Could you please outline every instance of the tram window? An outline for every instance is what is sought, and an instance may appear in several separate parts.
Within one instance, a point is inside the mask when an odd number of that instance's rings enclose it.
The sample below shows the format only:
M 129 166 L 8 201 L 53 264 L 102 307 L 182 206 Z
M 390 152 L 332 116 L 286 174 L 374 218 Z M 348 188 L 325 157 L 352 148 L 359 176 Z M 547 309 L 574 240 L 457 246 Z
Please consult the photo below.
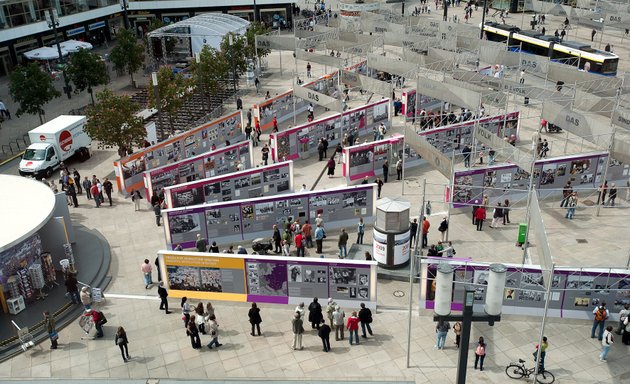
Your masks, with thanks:
M 607 59 L 609 60 L 605 60 L 603 64 L 601 69 L 601 73 L 606 74 L 614 74 L 617 72 L 618 60 L 619 59 Z

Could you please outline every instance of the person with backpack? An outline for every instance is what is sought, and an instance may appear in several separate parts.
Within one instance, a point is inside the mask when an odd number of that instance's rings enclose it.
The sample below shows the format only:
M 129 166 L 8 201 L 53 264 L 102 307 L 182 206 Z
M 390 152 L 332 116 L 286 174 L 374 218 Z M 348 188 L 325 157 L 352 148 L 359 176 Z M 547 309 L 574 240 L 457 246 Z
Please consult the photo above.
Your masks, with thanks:
M 606 304 L 607 303 L 603 302 L 593 310 L 594 318 L 591 335 L 591 339 L 596 337 L 595 332 L 598 327 L 599 331 L 597 336 L 598 340 L 602 341 L 604 331 L 605 321 L 608 319 L 609 315 L 608 309 L 606 308 Z
M 442 320 L 440 320 L 436 326 L 436 337 L 437 337 L 435 349 L 439 349 L 443 350 L 444 348 L 446 337 L 450 328 L 450 324 L 446 321 Z
M 439 233 L 440 231 L 441 237 L 441 241 L 444 242 L 446 241 L 446 233 L 448 229 L 448 222 L 447 217 L 443 217 L 443 219 L 440 224 L 438 228 Z
M 474 369 L 478 369 L 477 368 L 479 364 L 479 367 L 480 371 L 483 371 L 483 364 L 486 354 L 486 348 L 487 344 L 485 342 L 483 337 L 479 337 L 479 340 L 477 346 L 475 350 L 475 358 Z
M 600 361 L 605 362 L 607 362 L 606 358 L 613 343 L 614 343 L 613 332 L 612 334 L 613 328 L 612 326 L 608 326 L 605 331 L 603 335 L 602 342 L 602 351 L 600 354 Z

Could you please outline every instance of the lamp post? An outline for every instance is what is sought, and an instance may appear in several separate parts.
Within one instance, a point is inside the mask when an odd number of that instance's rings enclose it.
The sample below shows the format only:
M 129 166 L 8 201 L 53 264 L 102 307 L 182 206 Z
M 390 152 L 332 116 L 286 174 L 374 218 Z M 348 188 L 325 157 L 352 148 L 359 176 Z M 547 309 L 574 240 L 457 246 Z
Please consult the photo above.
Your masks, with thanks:
M 129 29 L 130 28 L 130 24 L 128 14 L 128 10 L 129 6 L 127 0 L 120 0 L 120 4 L 121 8 L 123 11 L 124 23 L 125 29 Z
M 440 264 L 437 271 L 434 316 L 434 321 L 461 321 L 462 325 L 459 352 L 456 384 L 466 384 L 466 374 L 472 322 L 487 322 L 491 327 L 496 322 L 500 321 L 500 317 L 506 278 L 506 267 L 501 264 L 490 264 L 484 313 L 475 313 L 473 309 L 475 289 L 470 285 L 465 285 L 464 304 L 462 315 L 454 315 L 450 313 L 452 297 L 454 268 L 447 264 Z
M 54 34 L 55 38 L 55 42 L 57 46 L 58 54 L 60 63 L 64 63 L 63 56 L 58 35 L 57 27 L 59 26 L 59 21 L 58 17 L 57 10 L 53 8 L 46 11 L 45 16 L 47 23 L 48 27 L 53 29 Z M 71 99 L 72 88 L 69 83 L 66 72 L 64 67 L 62 72 L 64 83 L 63 89 L 69 99 Z
M 159 134 L 159 141 L 163 141 L 164 137 L 163 126 L 161 120 L 161 102 L 159 93 L 158 82 L 158 72 L 152 72 L 151 76 L 152 80 L 152 84 L 154 88 L 154 92 L 155 96 L 158 115 L 157 123 Z
M 482 14 L 482 18 L 480 35 L 480 39 L 483 39 L 484 32 L 485 18 L 486 14 L 487 0 L 484 0 L 483 5 Z
M 233 39 L 233 35 L 231 32 L 228 36 L 228 40 L 230 49 L 230 58 L 232 70 L 232 74 L 233 90 L 234 94 L 235 104 L 237 103 L 236 79 L 236 74 L 235 63 L 234 54 L 233 43 L 234 43 Z
M 257 12 L 257 4 L 256 0 L 253 0 L 254 14 L 254 22 L 257 22 L 257 17 L 258 19 Z

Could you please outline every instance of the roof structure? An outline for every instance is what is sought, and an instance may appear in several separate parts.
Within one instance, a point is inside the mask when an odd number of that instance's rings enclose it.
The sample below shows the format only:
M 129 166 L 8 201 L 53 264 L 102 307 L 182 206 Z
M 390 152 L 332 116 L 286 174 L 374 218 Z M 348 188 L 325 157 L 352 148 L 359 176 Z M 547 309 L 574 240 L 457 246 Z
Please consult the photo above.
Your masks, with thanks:
M 198 35 L 209 36 L 223 36 L 231 32 L 244 33 L 250 23 L 242 18 L 228 14 L 220 13 L 207 13 L 183 20 L 176 23 L 161 27 L 149 33 L 148 37 L 171 36 L 194 36 Z M 203 33 L 199 33 L 199 30 L 203 30 Z

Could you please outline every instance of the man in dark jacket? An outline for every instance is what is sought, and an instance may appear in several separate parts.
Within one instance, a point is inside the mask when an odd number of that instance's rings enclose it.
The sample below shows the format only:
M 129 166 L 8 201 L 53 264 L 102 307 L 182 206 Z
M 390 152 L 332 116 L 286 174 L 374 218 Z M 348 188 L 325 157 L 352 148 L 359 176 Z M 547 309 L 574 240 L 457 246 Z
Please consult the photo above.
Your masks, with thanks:
M 75 276 L 71 272 L 65 281 L 65 286 L 73 304 L 79 304 L 80 300 L 78 290 L 78 282 Z
M 388 160 L 385 160 L 384 164 L 382 165 L 383 173 L 383 182 L 386 183 L 387 183 L 388 180 L 389 166 Z
M 318 336 L 322 339 L 323 347 L 323 351 L 325 352 L 329 352 L 331 348 L 330 347 L 330 342 L 329 337 L 331 330 L 330 326 L 328 324 L 324 323 L 323 323 L 318 331 Z
M 372 314 L 370 309 L 366 307 L 364 303 L 361 303 L 360 306 L 361 308 L 358 314 L 359 319 L 361 324 L 362 334 L 362 338 L 367 338 L 366 332 L 366 328 L 371 337 L 373 335 L 372 330 L 370 325 L 372 321 Z
M 277 226 L 274 223 L 273 228 L 273 235 L 272 235 L 275 247 L 274 253 L 280 253 L 281 251 L 281 246 L 280 248 L 281 242 L 281 236 L 280 231 Z
M 168 295 L 166 288 L 164 288 L 164 282 L 160 281 L 158 289 L 158 294 L 161 300 L 160 309 L 159 307 L 160 310 L 164 309 L 165 310 L 165 314 L 167 314 L 171 313 L 168 309 L 168 303 L 167 299 Z
M 106 178 L 105 177 L 103 184 L 103 188 L 107 196 L 109 201 L 109 205 L 112 206 L 112 198 L 111 196 L 113 188 L 113 184 Z

